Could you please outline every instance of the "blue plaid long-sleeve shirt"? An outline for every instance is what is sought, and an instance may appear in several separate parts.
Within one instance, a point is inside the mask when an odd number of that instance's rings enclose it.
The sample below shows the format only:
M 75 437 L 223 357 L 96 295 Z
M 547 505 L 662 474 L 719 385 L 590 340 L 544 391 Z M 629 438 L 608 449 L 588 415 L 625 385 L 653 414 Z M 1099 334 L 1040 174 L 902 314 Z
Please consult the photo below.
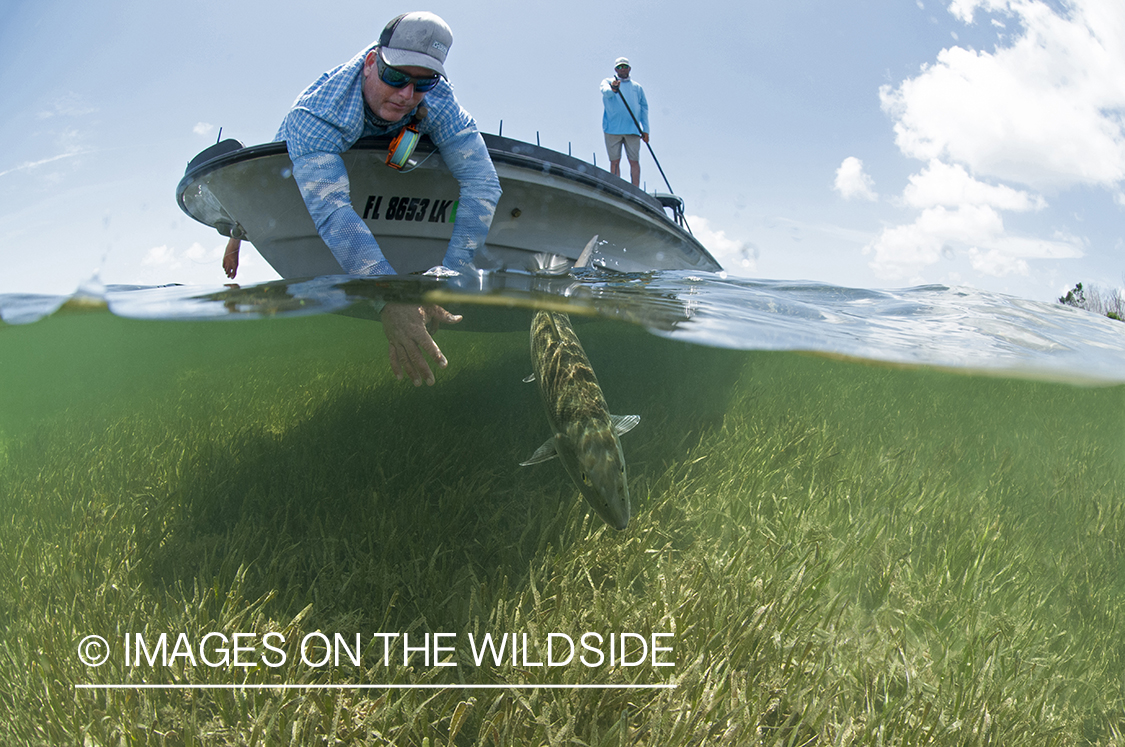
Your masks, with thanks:
M 342 66 L 325 73 L 299 96 L 282 123 L 275 140 L 285 141 L 293 166 L 293 174 L 319 234 L 347 273 L 355 275 L 396 274 L 379 247 L 375 238 L 351 205 L 348 175 L 340 154 L 351 147 L 360 137 L 393 133 L 412 121 L 413 112 L 398 123 L 381 127 L 368 117 L 362 91 L 364 60 L 373 47 L 368 47 Z M 420 132 L 428 135 L 440 151 L 442 158 L 460 185 L 460 196 L 452 234 L 442 265 L 455 270 L 466 270 L 487 236 L 501 192 L 499 181 L 483 140 L 472 117 L 457 102 L 451 85 L 444 79 L 422 99 L 428 113 L 417 126 Z

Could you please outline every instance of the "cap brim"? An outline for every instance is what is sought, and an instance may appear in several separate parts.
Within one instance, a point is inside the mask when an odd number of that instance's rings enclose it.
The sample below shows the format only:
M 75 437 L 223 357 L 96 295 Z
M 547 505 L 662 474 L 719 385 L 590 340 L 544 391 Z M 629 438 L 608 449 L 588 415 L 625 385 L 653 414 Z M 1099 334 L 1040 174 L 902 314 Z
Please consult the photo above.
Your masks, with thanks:
M 444 77 L 448 77 L 441 62 L 435 58 L 419 52 L 382 47 L 381 52 L 386 63 L 393 67 L 413 66 L 426 68 L 436 72 Z

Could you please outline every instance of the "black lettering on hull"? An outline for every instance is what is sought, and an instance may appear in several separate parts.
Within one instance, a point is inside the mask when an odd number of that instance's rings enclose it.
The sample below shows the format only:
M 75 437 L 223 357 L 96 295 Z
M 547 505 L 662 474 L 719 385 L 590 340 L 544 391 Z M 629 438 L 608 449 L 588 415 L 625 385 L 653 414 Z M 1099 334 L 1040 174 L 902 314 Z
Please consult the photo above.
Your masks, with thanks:
M 384 202 L 384 195 L 369 195 L 366 201 L 362 216 L 363 220 L 372 220 L 401 221 L 451 223 L 455 221 L 458 201 L 441 199 L 409 196 L 391 196 L 387 198 L 385 211 L 380 217 L 380 209 Z

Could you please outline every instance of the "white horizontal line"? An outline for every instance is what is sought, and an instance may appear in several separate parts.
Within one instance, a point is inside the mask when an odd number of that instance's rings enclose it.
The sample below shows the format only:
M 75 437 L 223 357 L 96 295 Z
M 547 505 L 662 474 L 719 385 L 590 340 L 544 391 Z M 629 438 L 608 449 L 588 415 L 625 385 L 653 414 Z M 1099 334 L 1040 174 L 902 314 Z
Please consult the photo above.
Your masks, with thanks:
M 319 684 L 174 684 L 120 683 L 118 684 L 76 684 L 74 689 L 101 690 L 119 689 L 125 690 L 164 689 L 173 690 L 206 689 L 235 690 L 248 689 L 260 690 L 369 689 L 598 689 L 602 690 L 627 689 L 675 689 L 677 684 L 470 684 L 343 684 L 339 683 Z

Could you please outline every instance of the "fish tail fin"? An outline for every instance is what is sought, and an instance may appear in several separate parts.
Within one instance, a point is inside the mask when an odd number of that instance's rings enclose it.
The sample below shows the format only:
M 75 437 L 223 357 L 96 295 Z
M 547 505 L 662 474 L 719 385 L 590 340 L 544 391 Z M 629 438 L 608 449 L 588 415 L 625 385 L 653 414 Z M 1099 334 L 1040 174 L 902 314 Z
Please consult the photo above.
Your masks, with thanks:
M 567 257 L 557 254 L 545 253 L 536 253 L 532 258 L 532 271 L 538 275 L 563 275 L 571 268 L 571 262 Z

